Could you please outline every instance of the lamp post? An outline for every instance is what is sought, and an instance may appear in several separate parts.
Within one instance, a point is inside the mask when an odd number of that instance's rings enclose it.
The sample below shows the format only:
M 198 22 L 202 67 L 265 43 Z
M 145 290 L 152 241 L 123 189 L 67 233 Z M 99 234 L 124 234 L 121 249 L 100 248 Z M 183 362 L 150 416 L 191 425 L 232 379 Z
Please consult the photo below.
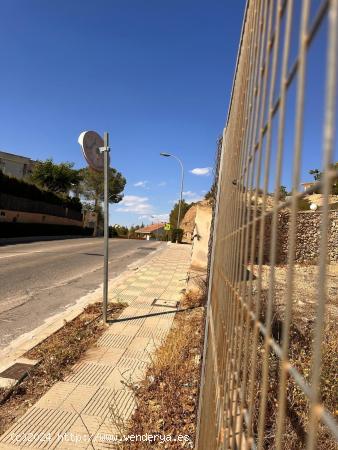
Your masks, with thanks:
M 180 198 L 178 212 L 177 229 L 179 229 L 180 223 L 181 208 L 182 202 L 183 189 L 184 175 L 184 170 L 183 165 L 180 159 L 176 156 L 175 155 L 163 152 L 161 152 L 160 155 L 164 157 L 172 157 L 176 159 L 179 163 L 181 167 L 181 179 Z M 176 241 L 177 242 L 178 240 L 178 236 Z

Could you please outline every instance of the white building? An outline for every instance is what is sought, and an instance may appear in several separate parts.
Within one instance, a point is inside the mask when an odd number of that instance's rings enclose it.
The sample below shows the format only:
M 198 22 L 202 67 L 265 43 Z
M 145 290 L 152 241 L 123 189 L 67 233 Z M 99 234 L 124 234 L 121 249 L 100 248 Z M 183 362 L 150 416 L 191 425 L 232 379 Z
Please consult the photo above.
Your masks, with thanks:
M 33 168 L 35 161 L 27 157 L 22 156 L 13 154 L 6 152 L 0 151 L 0 170 L 6 175 L 15 177 L 21 179 L 30 174 Z

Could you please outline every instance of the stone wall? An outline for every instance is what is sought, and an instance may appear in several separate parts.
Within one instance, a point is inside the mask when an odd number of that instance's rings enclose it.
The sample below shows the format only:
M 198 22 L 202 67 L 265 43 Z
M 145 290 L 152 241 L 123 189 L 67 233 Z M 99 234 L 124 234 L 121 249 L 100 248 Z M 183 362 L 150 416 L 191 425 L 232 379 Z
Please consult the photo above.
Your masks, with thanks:
M 303 211 L 299 211 L 297 215 L 296 242 L 296 247 L 295 258 L 296 262 L 311 263 L 317 264 L 319 252 L 321 229 L 320 231 L 322 212 Z M 290 213 L 287 211 L 281 211 L 278 216 L 278 234 L 276 262 L 279 264 L 287 264 L 289 243 L 288 242 L 288 235 L 290 219 Z M 331 210 L 329 216 L 328 239 L 328 251 L 327 258 L 328 262 L 338 262 L 338 211 Z M 271 231 L 271 225 L 272 217 L 266 218 L 264 245 L 264 263 L 269 263 L 270 257 Z M 256 247 L 256 262 L 258 257 L 258 241 Z
M 328 240 L 329 238 L 328 249 L 328 258 L 330 262 L 338 262 L 338 211 L 331 211 L 330 214 L 330 224 L 329 233 Z

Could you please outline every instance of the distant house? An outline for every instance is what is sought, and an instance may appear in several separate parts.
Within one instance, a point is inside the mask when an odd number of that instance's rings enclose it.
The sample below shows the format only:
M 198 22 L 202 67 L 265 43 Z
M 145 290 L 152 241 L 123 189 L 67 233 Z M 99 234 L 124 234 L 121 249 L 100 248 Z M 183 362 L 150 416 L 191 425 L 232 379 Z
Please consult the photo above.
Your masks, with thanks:
M 303 182 L 305 183 L 301 183 L 301 185 L 303 188 L 303 192 L 305 192 L 314 186 L 315 182 Z
M 35 161 L 27 157 L 22 156 L 0 151 L 0 169 L 4 174 L 21 179 L 30 174 L 35 164 Z
M 153 235 L 155 238 L 159 238 L 163 236 L 165 232 L 164 228 L 165 224 L 166 223 L 159 223 L 155 224 L 152 224 L 148 226 L 139 229 L 134 232 L 140 237 L 143 237 L 144 239 L 149 240 Z

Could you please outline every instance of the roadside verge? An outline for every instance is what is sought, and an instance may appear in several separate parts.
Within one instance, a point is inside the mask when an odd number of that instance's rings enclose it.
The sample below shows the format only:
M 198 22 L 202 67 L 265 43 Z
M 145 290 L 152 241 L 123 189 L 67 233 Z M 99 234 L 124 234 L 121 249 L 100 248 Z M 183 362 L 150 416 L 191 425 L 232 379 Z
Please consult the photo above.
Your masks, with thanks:
M 7 379 L 17 383 L 6 388 L 0 387 L 0 436 L 10 426 L 13 421 L 22 416 L 27 409 L 38 400 L 56 383 L 70 373 L 73 365 L 80 359 L 87 349 L 97 341 L 106 328 L 101 319 L 101 303 L 96 303 L 86 307 L 82 313 L 71 321 L 64 323 L 63 327 L 25 354 L 21 361 L 16 363 L 16 373 L 19 379 Z M 109 305 L 109 315 L 110 319 L 116 319 L 127 305 L 115 303 Z M 15 371 L 12 369 L 12 377 Z

